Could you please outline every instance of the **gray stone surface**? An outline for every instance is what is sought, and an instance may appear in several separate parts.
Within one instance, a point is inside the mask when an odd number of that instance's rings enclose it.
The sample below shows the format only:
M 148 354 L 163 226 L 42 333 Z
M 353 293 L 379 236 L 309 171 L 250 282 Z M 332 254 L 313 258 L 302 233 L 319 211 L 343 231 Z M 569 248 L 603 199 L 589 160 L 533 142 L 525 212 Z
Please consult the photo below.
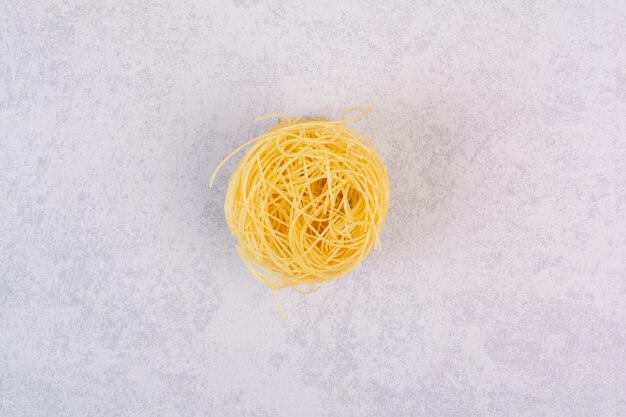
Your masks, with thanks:
M 0 416 L 626 416 L 626 3 L 622 1 L 343 1 L 0 1 Z M 213 190 L 207 187 L 213 168 L 231 149 L 271 125 L 253 118 L 266 113 L 334 117 L 350 106 L 373 102 L 375 111 L 354 126 L 372 139 L 387 164 L 392 184 L 392 201 L 380 251 L 374 252 L 355 272 L 308 297 L 285 291 L 278 296 L 291 321 L 284 323 L 276 313 L 269 292 L 247 274 L 224 223 L 221 209 L 227 178 L 238 161 L 229 161 Z

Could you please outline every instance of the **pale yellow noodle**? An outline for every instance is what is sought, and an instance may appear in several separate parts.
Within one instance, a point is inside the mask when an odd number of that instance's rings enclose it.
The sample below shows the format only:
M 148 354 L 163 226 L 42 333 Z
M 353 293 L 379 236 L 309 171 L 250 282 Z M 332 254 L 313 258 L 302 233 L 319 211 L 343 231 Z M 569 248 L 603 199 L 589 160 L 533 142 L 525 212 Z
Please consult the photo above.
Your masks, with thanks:
M 292 118 L 281 115 L 270 115 L 283 119 L 263 134 L 236 149 L 218 165 L 211 179 L 211 187 L 219 170 L 227 160 L 246 147 L 250 146 L 229 181 L 224 207 L 226 223 L 238 242 L 237 250 L 249 270 L 262 283 L 273 290 L 290 287 L 299 292 L 307 293 L 316 290 L 318 285 L 336 280 L 357 266 L 374 246 L 380 247 L 379 236 L 385 220 L 390 194 L 388 175 L 380 157 L 369 141 L 345 125 L 363 117 L 371 108 L 356 107 L 346 111 L 338 121 Z M 347 115 L 360 110 L 362 114 L 348 119 Z

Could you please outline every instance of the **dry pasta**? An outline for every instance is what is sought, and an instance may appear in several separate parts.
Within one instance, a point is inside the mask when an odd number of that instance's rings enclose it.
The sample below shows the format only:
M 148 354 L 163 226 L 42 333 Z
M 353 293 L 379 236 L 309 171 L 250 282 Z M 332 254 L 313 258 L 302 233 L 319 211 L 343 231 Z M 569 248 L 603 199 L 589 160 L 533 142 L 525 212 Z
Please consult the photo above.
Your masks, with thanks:
M 362 108 L 358 107 L 346 111 L 340 119 L 335 121 L 295 118 L 278 115 L 264 116 L 279 118 L 279 122 L 263 134 L 238 148 L 217 167 L 211 179 L 211 187 L 219 170 L 228 159 L 246 147 L 250 146 L 229 181 L 224 207 L 226 223 L 238 242 L 237 251 L 253 275 L 262 283 L 273 290 L 289 287 L 301 292 L 309 292 L 321 284 L 333 281 L 355 268 L 367 255 L 374 246 L 380 247 L 379 236 L 385 220 L 390 195 L 388 175 L 380 157 L 369 141 L 345 125 L 364 116 L 370 109 L 366 109 L 360 116 L 349 119 L 347 115 Z

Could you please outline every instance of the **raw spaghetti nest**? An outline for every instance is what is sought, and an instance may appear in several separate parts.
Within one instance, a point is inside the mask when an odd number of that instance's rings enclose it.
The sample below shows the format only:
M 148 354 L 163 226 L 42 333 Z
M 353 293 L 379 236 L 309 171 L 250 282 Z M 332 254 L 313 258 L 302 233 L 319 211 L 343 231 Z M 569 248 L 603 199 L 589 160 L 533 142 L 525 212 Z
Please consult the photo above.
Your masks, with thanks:
M 352 119 L 346 119 L 346 115 L 361 108 L 349 109 L 338 121 L 294 118 L 272 115 L 265 117 L 278 117 L 282 119 L 265 133 L 238 148 L 218 166 L 211 180 L 211 184 L 223 163 L 246 146 L 252 145 L 230 178 L 224 208 L 227 225 L 238 242 L 237 250 L 251 272 L 258 280 L 273 290 L 290 287 L 302 292 L 299 286 L 314 286 L 332 281 L 347 273 L 360 263 L 374 246 L 380 247 L 379 237 L 386 215 L 389 198 L 389 180 L 382 160 L 369 141 L 345 125 L 364 116 L 369 110 Z

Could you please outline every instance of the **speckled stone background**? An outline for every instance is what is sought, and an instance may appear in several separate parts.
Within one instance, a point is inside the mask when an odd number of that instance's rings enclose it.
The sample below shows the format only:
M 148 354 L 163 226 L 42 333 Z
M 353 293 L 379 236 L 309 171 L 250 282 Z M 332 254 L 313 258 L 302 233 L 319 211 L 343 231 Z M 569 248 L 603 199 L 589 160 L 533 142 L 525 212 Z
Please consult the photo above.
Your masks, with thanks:
M 0 1 L 0 416 L 626 416 L 626 3 L 622 1 L 304 1 Z M 271 125 L 253 118 L 266 113 L 335 117 L 348 107 L 373 102 L 376 110 L 355 126 L 373 140 L 387 164 L 392 184 L 392 201 L 380 251 L 374 252 L 354 273 L 308 297 L 285 291 L 278 296 L 291 321 L 280 320 L 268 292 L 247 273 L 224 223 L 222 209 L 226 182 L 237 161 L 229 161 L 213 189 L 207 187 L 213 168 L 230 150 Z

